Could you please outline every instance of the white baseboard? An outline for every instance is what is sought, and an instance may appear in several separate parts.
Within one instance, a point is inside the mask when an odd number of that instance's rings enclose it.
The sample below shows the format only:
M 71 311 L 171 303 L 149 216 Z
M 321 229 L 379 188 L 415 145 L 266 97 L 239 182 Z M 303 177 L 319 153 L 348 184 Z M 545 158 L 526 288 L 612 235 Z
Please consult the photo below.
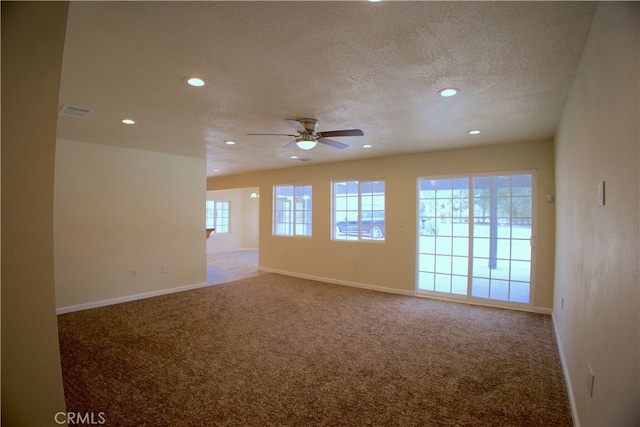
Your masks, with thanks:
M 410 291 L 372 285 L 335 279 L 324 277 L 298 273 L 269 268 L 261 267 L 258 270 L 268 272 L 275 273 L 287 276 L 296 277 L 304 279 L 319 281 L 327 283 L 335 284 L 359 288 L 384 292 L 409 296 L 415 296 L 415 291 Z
M 543 314 L 551 316 L 552 314 L 552 309 L 543 307 L 534 307 L 533 311 L 536 313 Z
M 562 367 L 565 384 L 568 393 L 570 406 L 574 424 L 575 427 L 580 427 L 580 424 L 576 408 L 575 398 L 574 397 L 569 374 L 568 368 L 566 362 L 560 337 L 556 323 L 555 318 L 552 313 L 552 322 L 553 326 Z
M 209 284 L 206 282 L 155 291 L 104 300 L 88 303 L 71 306 L 56 308 L 56 314 L 58 315 L 78 311 L 100 307 L 147 298 L 195 289 L 207 286 Z
M 256 247 L 257 248 L 240 248 L 220 249 L 209 252 L 206 253 L 207 256 L 212 255 L 224 253 L 242 252 L 245 251 L 256 251 L 260 250 Z
M 259 267 L 259 270 L 278 274 L 323 282 L 372 290 L 402 295 L 435 299 L 452 302 L 456 302 L 490 307 L 505 308 L 504 307 L 488 304 L 481 304 L 474 302 L 454 300 L 449 298 L 440 298 L 430 295 L 429 296 L 412 291 L 379 286 L 324 277 L 298 273 L 270 268 L 264 267 Z M 513 307 L 507 307 L 511 309 L 548 315 L 552 315 L 552 310 L 548 308 L 540 307 L 521 309 Z

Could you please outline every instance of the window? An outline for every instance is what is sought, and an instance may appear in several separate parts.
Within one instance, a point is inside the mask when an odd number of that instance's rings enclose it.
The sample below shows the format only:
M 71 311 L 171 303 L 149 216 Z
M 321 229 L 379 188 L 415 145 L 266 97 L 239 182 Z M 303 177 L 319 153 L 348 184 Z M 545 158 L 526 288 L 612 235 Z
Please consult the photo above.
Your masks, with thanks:
M 383 179 L 376 181 L 333 181 L 333 240 L 384 240 L 385 232 L 385 183 Z
M 214 228 L 216 233 L 229 233 L 229 201 L 222 201 L 206 200 L 206 228 Z
M 273 235 L 284 236 L 312 236 L 312 187 L 309 185 L 300 186 L 292 185 L 276 185 L 274 188 L 274 198 L 273 231 Z
M 418 291 L 446 293 L 469 297 L 526 304 L 530 303 L 532 260 L 531 256 L 533 188 L 531 174 L 504 174 L 491 176 L 481 175 L 461 177 L 437 177 L 418 180 L 418 220 L 417 287 Z

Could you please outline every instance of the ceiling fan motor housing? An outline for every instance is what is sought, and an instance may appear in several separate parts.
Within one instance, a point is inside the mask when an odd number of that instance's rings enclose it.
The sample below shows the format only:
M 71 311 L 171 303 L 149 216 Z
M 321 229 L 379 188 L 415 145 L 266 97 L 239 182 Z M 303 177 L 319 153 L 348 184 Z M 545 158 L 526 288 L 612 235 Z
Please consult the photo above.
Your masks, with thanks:
M 313 135 L 316 133 L 318 124 L 318 120 L 309 118 L 300 118 L 302 119 L 297 119 L 297 120 L 304 128 L 309 134 Z

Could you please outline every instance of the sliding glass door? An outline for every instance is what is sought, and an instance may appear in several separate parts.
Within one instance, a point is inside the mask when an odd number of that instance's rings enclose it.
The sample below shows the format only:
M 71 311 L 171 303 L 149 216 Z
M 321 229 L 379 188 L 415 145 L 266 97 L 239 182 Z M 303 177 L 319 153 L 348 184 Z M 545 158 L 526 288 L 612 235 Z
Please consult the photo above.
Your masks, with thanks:
M 421 292 L 431 292 L 529 305 L 531 298 L 531 274 L 532 204 L 533 198 L 532 173 L 517 174 L 481 175 L 457 177 L 431 177 L 418 180 L 418 207 L 417 290 Z

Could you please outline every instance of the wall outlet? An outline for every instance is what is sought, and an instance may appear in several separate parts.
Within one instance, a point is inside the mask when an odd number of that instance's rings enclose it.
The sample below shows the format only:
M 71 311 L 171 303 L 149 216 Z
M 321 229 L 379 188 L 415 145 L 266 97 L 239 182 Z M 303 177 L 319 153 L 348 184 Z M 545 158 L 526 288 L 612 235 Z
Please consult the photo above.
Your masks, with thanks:
M 162 274 L 166 274 L 170 272 L 170 270 L 169 266 L 165 265 L 163 266 L 161 266 L 161 272 Z
M 137 270 L 132 270 L 131 273 L 132 278 L 137 278 Z
M 589 397 L 593 397 L 594 388 L 595 376 L 595 375 L 591 366 L 589 364 L 588 369 L 588 373 L 587 386 L 589 393 Z

